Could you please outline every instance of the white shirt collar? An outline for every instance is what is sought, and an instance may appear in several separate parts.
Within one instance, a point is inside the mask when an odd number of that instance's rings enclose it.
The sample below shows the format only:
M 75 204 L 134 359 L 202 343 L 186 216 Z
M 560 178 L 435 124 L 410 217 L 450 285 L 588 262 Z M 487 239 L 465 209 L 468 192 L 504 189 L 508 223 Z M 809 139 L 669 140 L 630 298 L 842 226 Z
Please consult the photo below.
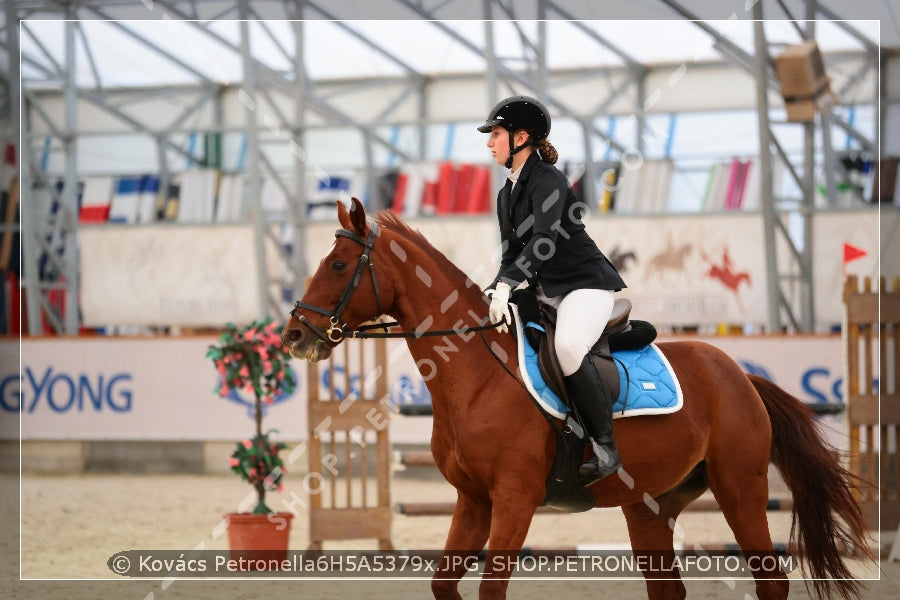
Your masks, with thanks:
M 509 173 L 508 177 L 512 182 L 512 187 L 516 187 L 515 186 L 517 182 L 525 163 L 523 162 L 517 169 Z

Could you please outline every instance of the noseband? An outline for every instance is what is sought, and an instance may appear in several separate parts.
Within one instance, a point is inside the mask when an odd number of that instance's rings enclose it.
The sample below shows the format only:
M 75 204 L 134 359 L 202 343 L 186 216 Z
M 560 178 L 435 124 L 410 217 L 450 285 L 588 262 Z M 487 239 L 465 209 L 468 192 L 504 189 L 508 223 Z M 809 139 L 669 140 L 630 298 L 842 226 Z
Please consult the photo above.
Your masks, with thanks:
M 382 314 L 382 309 L 378 284 L 375 275 L 374 265 L 371 260 L 371 254 L 378 231 L 378 224 L 370 221 L 370 233 L 366 239 L 351 231 L 344 229 L 335 231 L 335 237 L 345 237 L 363 246 L 363 250 L 353 276 L 344 290 L 334 310 L 329 310 L 297 300 L 290 314 L 311 331 L 322 341 L 333 347 L 340 343 L 345 336 L 344 331 L 349 326 L 340 318 L 348 303 L 353 293 L 359 285 L 364 268 L 368 265 L 373 283 L 378 314 Z M 330 317 L 330 326 L 326 331 L 315 326 L 303 315 L 296 314 L 299 309 L 305 309 Z

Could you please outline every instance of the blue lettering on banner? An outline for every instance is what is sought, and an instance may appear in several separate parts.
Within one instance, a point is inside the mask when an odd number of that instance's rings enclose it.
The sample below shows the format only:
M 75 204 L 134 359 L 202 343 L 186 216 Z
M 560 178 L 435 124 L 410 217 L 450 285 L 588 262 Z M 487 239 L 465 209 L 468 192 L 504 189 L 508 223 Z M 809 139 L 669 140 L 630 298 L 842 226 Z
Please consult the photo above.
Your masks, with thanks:
M 801 379 L 802 388 L 805 393 L 812 397 L 814 402 L 819 403 L 838 402 L 842 402 L 842 395 L 841 390 L 842 382 L 842 378 L 837 378 L 829 385 L 831 374 L 830 370 L 824 367 L 813 367 L 804 372 Z M 833 399 L 828 399 L 830 394 Z
M 351 374 L 349 377 L 349 391 L 340 383 L 347 382 L 348 378 L 345 374 L 345 368 L 342 366 L 334 366 L 333 371 L 335 376 L 334 387 L 335 397 L 339 400 L 343 400 L 350 394 L 358 398 L 361 392 L 359 385 L 361 378 L 360 374 Z M 331 388 L 330 374 L 331 370 L 323 370 L 321 377 L 322 384 L 327 390 Z
M 421 377 L 417 375 L 414 379 L 406 375 L 401 375 L 392 393 L 391 405 L 418 404 L 426 405 L 431 403 L 431 397 L 430 393 Z
M 767 369 L 761 365 L 742 359 L 738 359 L 737 361 L 741 367 L 746 373 L 759 376 L 767 379 L 774 382 L 774 379 Z
M 825 366 L 817 365 L 805 369 L 801 374 L 798 383 L 804 395 L 801 399 L 808 403 L 843 403 L 843 375 L 833 373 L 831 369 Z M 744 360 L 738 360 L 739 363 L 746 373 L 759 375 L 773 381 L 775 381 L 766 368 L 761 365 Z M 879 380 L 876 376 L 873 380 L 873 393 L 878 393 Z
M 0 381 L 0 405 L 4 411 L 34 413 L 43 404 L 53 412 L 61 413 L 110 410 L 114 412 L 131 412 L 134 393 L 131 388 L 132 375 L 128 373 L 117 373 L 112 375 L 80 373 L 76 374 L 54 371 L 53 367 L 48 367 L 42 372 L 35 372 L 31 367 L 24 367 L 24 376 L 12 373 Z

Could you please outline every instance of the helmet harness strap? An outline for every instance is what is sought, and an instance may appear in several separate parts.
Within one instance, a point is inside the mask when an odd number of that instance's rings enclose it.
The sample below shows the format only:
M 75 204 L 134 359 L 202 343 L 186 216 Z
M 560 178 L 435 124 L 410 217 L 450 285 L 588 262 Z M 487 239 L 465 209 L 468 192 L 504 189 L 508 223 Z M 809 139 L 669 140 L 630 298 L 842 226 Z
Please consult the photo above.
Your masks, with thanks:
M 511 169 L 514 155 L 523 149 L 531 144 L 531 138 L 529 133 L 529 138 L 526 142 L 521 145 L 517 147 L 514 146 L 514 133 L 512 129 L 508 129 L 509 141 L 510 153 L 505 163 L 505 167 L 508 169 Z

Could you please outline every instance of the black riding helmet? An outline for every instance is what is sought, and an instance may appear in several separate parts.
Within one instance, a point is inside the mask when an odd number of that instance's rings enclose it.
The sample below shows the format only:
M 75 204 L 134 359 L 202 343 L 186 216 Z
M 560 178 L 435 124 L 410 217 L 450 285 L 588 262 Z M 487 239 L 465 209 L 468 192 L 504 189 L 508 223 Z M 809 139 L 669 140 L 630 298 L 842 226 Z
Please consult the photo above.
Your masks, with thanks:
M 540 102 L 532 97 L 519 95 L 507 98 L 496 104 L 489 114 L 484 124 L 477 128 L 479 132 L 490 133 L 493 127 L 497 125 L 501 126 L 509 132 L 510 156 L 506 163 L 506 168 L 511 168 L 513 155 L 530 144 L 535 144 L 549 135 L 551 123 L 550 115 L 545 106 Z M 529 141 L 518 147 L 514 147 L 513 132 L 522 129 L 526 130 L 530 136 Z

